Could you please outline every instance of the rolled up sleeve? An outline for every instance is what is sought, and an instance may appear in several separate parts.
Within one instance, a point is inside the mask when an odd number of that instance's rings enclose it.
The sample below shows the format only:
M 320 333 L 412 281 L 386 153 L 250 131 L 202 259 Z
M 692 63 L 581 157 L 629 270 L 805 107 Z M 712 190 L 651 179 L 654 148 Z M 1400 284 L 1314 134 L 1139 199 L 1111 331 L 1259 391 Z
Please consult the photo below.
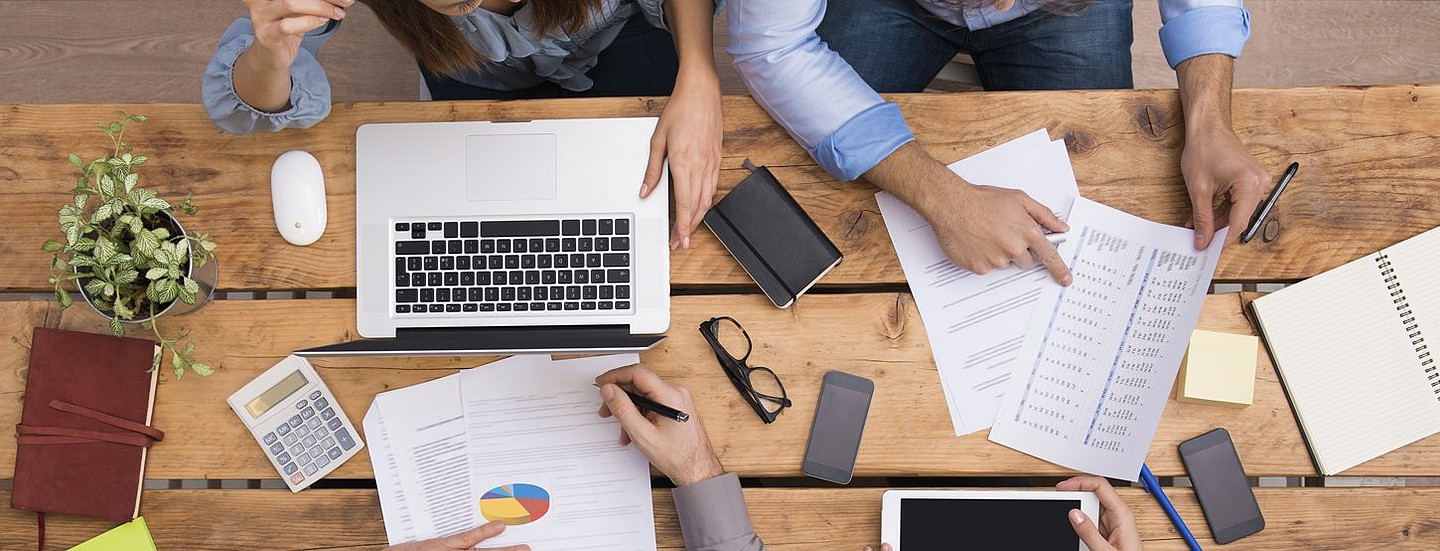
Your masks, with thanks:
M 737 474 L 727 473 L 720 476 L 694 484 L 675 488 L 672 492 L 686 550 L 691 551 L 756 551 L 765 549 L 763 542 L 756 535 L 745 504 Z
M 734 59 L 734 67 L 755 98 L 827 172 L 843 180 L 854 180 L 914 138 L 896 105 L 885 101 L 838 55 L 814 33 L 825 12 L 825 0 L 731 0 L 727 2 L 729 42 L 727 49 Z
M 1159 0 L 1163 24 L 1159 32 L 1160 41 L 1167 61 L 1172 68 L 1195 56 L 1218 53 L 1238 58 L 1250 34 L 1249 13 L 1243 7 L 1241 0 Z
M 289 109 L 273 113 L 258 110 L 244 102 L 235 91 L 233 72 L 236 60 L 254 41 L 253 27 L 249 18 L 242 18 L 233 23 L 222 37 L 216 52 L 207 66 L 202 83 L 203 102 L 210 118 L 220 129 L 237 134 L 247 134 L 255 132 L 274 132 L 286 128 L 308 128 L 328 116 L 331 106 L 331 92 L 327 76 L 316 58 L 317 51 L 339 27 L 339 22 L 335 21 L 303 37 L 297 57 L 290 70 L 292 85 Z

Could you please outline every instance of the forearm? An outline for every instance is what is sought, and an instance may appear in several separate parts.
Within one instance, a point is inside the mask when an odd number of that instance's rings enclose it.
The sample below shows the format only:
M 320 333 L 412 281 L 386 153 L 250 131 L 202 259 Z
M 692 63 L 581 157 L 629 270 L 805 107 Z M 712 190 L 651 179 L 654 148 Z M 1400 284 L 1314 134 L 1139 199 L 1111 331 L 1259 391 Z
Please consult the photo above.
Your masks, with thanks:
M 683 83 L 690 83 L 718 87 L 718 78 L 713 56 L 714 3 L 710 0 L 665 0 L 665 14 L 672 32 L 679 61 L 679 71 L 677 75 L 677 87 Z
M 1190 58 L 1176 66 L 1176 70 L 1183 109 L 1187 137 L 1220 131 L 1231 132 L 1231 98 L 1234 64 L 1234 58 L 1224 54 L 1209 54 Z
M 964 189 L 966 182 L 928 154 L 916 141 L 910 141 L 900 147 L 863 175 L 864 179 L 916 208 L 924 216 L 928 207 L 945 204 L 938 196 L 949 188 Z
M 232 76 L 236 95 L 248 105 L 259 111 L 273 113 L 281 112 L 290 108 L 291 78 L 288 64 L 277 63 L 259 47 L 253 44 L 236 59 Z

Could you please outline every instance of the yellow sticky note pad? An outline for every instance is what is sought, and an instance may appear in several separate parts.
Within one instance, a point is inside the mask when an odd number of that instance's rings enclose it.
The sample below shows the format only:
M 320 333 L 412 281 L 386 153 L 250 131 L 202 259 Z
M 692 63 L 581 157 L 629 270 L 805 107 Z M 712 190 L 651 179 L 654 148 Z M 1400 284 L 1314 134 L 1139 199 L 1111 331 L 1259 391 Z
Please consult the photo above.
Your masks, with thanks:
M 1183 361 L 1177 383 L 1177 397 L 1179 401 L 1244 407 L 1252 404 L 1259 340 L 1256 336 L 1225 333 L 1201 330 L 1194 330 Z
M 71 549 L 71 551 L 155 551 L 155 547 L 146 523 L 143 517 L 138 517 L 133 520 L 108 531 Z

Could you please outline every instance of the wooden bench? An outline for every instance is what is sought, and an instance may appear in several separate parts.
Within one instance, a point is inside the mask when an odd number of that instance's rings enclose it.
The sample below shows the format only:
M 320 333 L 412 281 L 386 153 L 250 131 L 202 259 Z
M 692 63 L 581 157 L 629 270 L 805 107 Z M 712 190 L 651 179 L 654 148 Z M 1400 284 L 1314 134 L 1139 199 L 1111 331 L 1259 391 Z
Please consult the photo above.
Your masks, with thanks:
M 785 311 L 772 308 L 708 232 L 697 232 L 693 248 L 672 258 L 672 324 L 668 339 L 642 359 L 663 375 L 688 387 L 727 468 L 780 485 L 798 475 L 820 376 L 837 368 L 873 378 L 878 389 L 855 475 L 869 478 L 1066 476 L 1066 470 L 986 441 L 985 433 L 954 437 L 926 335 L 867 184 L 834 182 L 748 98 L 726 98 L 726 134 L 722 194 L 743 177 L 742 160 L 769 165 L 847 256 L 822 289 Z M 221 289 L 228 291 L 351 290 L 354 284 L 354 129 L 363 122 L 656 115 L 664 99 L 622 99 L 469 103 L 337 104 L 331 117 L 311 130 L 242 137 L 221 134 L 195 105 L 0 106 L 0 183 L 9 193 L 0 226 L 0 292 L 46 292 L 42 242 L 57 234 L 52 212 L 68 199 L 71 176 L 62 154 L 96 152 L 105 139 L 92 126 L 117 108 L 153 117 L 129 135 L 134 147 L 155 159 L 141 177 L 168 197 L 193 192 L 202 210 L 188 225 L 220 242 Z M 1440 206 L 1430 183 L 1440 177 L 1438 86 L 1236 91 L 1236 128 L 1267 169 L 1301 161 L 1302 172 L 1280 207 L 1281 239 L 1226 249 L 1216 279 L 1245 282 L 1286 281 L 1309 276 L 1439 224 Z M 922 144 L 943 160 L 955 160 L 1042 126 L 1067 141 L 1084 195 L 1153 220 L 1180 224 L 1190 212 L 1177 167 L 1182 134 L 1174 92 L 1123 91 L 896 96 Z M 190 332 L 202 356 L 221 369 L 212 377 L 162 381 L 154 421 L 168 436 L 150 453 L 149 479 L 253 480 L 277 477 L 223 401 L 226 396 L 294 349 L 355 338 L 353 300 L 221 300 L 190 316 L 163 319 L 162 329 Z M 274 545 L 261 535 L 309 510 L 326 512 L 310 537 L 282 542 L 296 547 L 377 546 L 385 542 L 374 490 L 315 489 L 292 496 L 287 490 L 147 490 L 142 508 L 163 548 L 225 548 Z M 1440 489 L 1266 488 L 1258 490 L 1271 527 L 1238 547 L 1337 547 L 1440 542 L 1430 517 L 1440 503 Z M 1159 476 L 1184 475 L 1176 444 L 1218 425 L 1230 429 L 1251 476 L 1316 477 L 1273 367 L 1261 353 L 1254 405 L 1243 409 L 1169 403 L 1147 460 Z M 877 542 L 880 488 L 747 488 L 759 532 L 776 548 L 843 548 Z M 326 169 L 330 222 L 324 239 L 309 248 L 285 246 L 272 227 L 267 172 L 276 154 L 290 148 L 313 151 Z M 695 329 L 716 314 L 740 319 L 756 342 L 753 361 L 775 368 L 796 402 L 774 425 L 764 426 L 738 398 Z M 407 386 L 492 360 L 487 358 L 319 359 L 315 364 L 353 419 L 360 418 L 377 392 Z M 18 421 L 31 327 L 41 326 L 103 331 L 103 319 L 83 306 L 63 311 L 51 301 L 2 301 L 0 335 L 16 336 L 15 353 L 0 356 L 0 391 L 17 398 L 0 402 L 0 421 Z M 1440 476 L 1440 437 L 1431 437 L 1355 468 L 1347 476 Z M 1241 309 L 1252 293 L 1208 296 L 1199 327 L 1241 333 L 1253 332 Z M 1183 547 L 1152 500 L 1136 489 L 1121 489 L 1139 516 L 1142 535 L 1159 549 Z M 34 546 L 33 515 L 8 509 L 0 514 L 0 548 Z M 50 517 L 52 543 L 78 542 L 109 526 L 81 519 Z M 667 494 L 657 489 L 657 532 L 663 547 L 681 544 Z M 335 472 L 336 479 L 372 479 L 368 456 L 362 453 Z M 1187 490 L 1173 490 L 1193 529 L 1205 526 Z M 13 470 L 14 441 L 0 437 L 0 474 Z

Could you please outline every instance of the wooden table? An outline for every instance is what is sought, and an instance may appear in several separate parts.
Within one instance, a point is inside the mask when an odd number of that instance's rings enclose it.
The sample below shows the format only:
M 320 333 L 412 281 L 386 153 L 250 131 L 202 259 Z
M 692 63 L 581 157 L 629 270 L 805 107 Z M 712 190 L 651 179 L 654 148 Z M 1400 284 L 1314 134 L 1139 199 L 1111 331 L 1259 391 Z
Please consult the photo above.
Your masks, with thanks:
M 783 486 L 798 475 L 820 377 L 836 368 L 873 378 L 878 388 L 856 470 L 857 477 L 1064 477 L 1066 470 L 988 442 L 984 433 L 954 437 L 924 330 L 867 184 L 836 182 L 823 172 L 748 98 L 725 98 L 726 135 L 721 194 L 743 177 L 742 160 L 769 165 L 847 256 L 820 289 L 787 310 L 773 309 L 708 232 L 697 232 L 693 248 L 672 257 L 672 322 L 669 338 L 642 358 L 662 375 L 689 387 L 723 461 L 733 471 Z M 354 129 L 364 122 L 657 115 L 663 98 L 510 102 L 337 104 L 330 118 L 310 130 L 242 137 L 223 135 L 196 105 L 0 106 L 0 181 L 8 193 L 6 216 L 0 220 L 0 292 L 44 292 L 45 258 L 38 245 L 56 233 L 52 212 L 69 196 L 68 151 L 89 155 L 104 142 L 92 125 L 118 108 L 152 117 L 126 135 L 137 150 L 154 158 L 141 177 L 168 197 L 194 193 L 202 211 L 186 223 L 220 242 L 221 288 L 230 291 L 352 290 L 354 283 Z M 1440 224 L 1440 206 L 1430 183 L 1440 178 L 1439 86 L 1236 91 L 1235 127 L 1262 164 L 1275 173 L 1293 160 L 1304 167 L 1278 211 L 1284 229 L 1276 241 L 1226 249 L 1216 280 L 1255 282 L 1301 279 Z M 1181 223 L 1190 212 L 1177 169 L 1181 137 L 1177 96 L 1172 90 L 896 96 L 922 144 L 941 160 L 955 160 L 1042 126 L 1066 139 L 1083 195 L 1160 222 Z M 153 479 L 256 479 L 277 477 L 223 399 L 293 349 L 355 338 L 352 299 L 219 300 L 195 314 L 161 321 L 162 329 L 191 332 L 201 356 L 221 369 L 211 379 L 164 380 L 157 395 L 155 423 L 168 437 L 151 452 L 146 476 Z M 147 490 L 142 507 L 162 548 L 262 547 L 264 528 L 313 510 L 326 512 L 305 538 L 288 541 L 297 547 L 374 546 L 385 542 L 374 490 L 313 489 L 294 496 L 283 490 Z M 1266 531 L 1235 545 L 1244 548 L 1338 547 L 1405 543 L 1435 546 L 1440 539 L 1432 520 L 1440 490 L 1407 488 L 1268 488 L 1258 491 L 1269 522 Z M 1317 476 L 1271 365 L 1261 353 L 1254 405 L 1241 409 L 1170 402 L 1147 460 L 1159 476 L 1184 475 L 1175 444 L 1219 425 L 1230 429 L 1251 476 Z M 859 548 L 878 539 L 879 488 L 756 487 L 746 492 L 761 537 L 780 548 Z M 754 359 L 777 370 L 797 404 L 773 425 L 764 426 L 738 398 L 696 331 L 699 322 L 721 313 L 740 319 L 755 340 Z M 324 238 L 308 248 L 286 246 L 272 227 L 267 170 L 279 151 L 309 149 L 326 169 L 330 222 Z M 357 420 L 377 392 L 436 378 L 494 358 L 317 359 L 316 366 L 348 412 Z M 0 390 L 17 399 L 0 401 L 0 419 L 18 420 L 31 327 L 46 326 L 103 331 L 103 320 L 83 306 L 62 311 L 51 301 L 0 301 L 0 336 L 16 336 L 15 352 L 0 357 Z M 1346 475 L 1440 476 L 1440 437 L 1432 437 L 1357 467 Z M 1231 293 L 1208 296 L 1199 327 L 1249 334 L 1241 306 L 1254 295 Z M 1148 544 L 1183 548 L 1158 506 L 1138 490 L 1124 489 Z M 33 515 L 8 509 L 0 514 L 0 549 L 34 545 Z M 76 543 L 106 528 L 104 523 L 52 516 L 50 542 Z M 681 545 L 669 497 L 657 489 L 657 531 L 663 548 Z M 331 478 L 372 479 L 368 455 L 362 453 L 335 472 Z M 1189 492 L 1176 490 L 1177 501 L 1195 529 L 1205 528 Z M 15 441 L 0 438 L 0 473 L 12 472 Z

